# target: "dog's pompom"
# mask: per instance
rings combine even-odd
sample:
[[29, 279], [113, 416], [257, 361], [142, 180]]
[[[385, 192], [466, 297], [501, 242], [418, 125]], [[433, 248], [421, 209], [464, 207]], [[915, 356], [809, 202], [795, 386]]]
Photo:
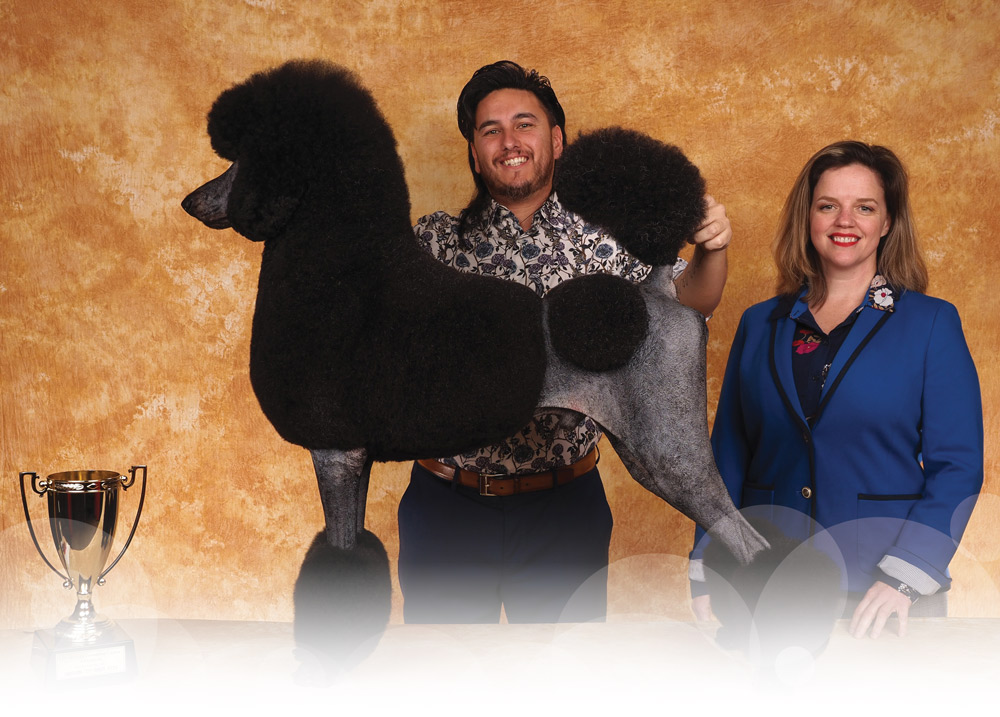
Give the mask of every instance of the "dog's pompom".
[[[548, 292], [545, 298], [550, 336], [554, 350], [562, 358], [588, 371], [606, 371], [624, 366], [648, 334], [648, 313], [638, 287], [625, 279], [610, 274], [598, 273], [581, 277], [560, 284]], [[581, 321], [580, 316], [587, 316], [587, 321]]]
[[841, 571], [834, 559], [807, 540], [801, 541], [790, 537], [768, 520], [748, 516], [748, 520], [772, 547], [760, 553], [751, 564], [744, 566], [718, 541], [711, 541], [705, 549], [704, 560], [706, 583], [711, 599], [712, 610], [722, 624], [716, 637], [721, 647], [738, 649], [758, 658], [764, 670], [773, 670], [777, 659], [787, 648], [801, 648], [816, 657], [825, 648], [835, 622], [841, 615], [845, 602], [841, 584]]
[[320, 669], [331, 679], [360, 662], [370, 654], [388, 624], [391, 606], [391, 586], [388, 557], [380, 539], [366, 529], [358, 535], [356, 547], [350, 551], [329, 546], [324, 532], [319, 532], [307, 552], [294, 588], [294, 636], [300, 651], [312, 659], [302, 661]]
[[674, 263], [681, 248], [692, 239], [705, 216], [705, 184], [697, 167], [675, 146], [663, 143], [639, 132], [618, 128], [606, 128], [581, 135], [566, 148], [558, 164], [556, 189], [560, 202], [567, 208], [606, 230], [637, 258], [650, 265], [668, 265]]

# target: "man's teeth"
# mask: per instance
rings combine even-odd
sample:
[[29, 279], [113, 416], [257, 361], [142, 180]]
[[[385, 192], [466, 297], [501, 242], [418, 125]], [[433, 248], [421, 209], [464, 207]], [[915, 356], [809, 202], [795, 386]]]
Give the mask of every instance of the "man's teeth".
[[527, 157], [515, 157], [503, 161], [502, 164], [509, 167], [519, 166], [527, 161]]

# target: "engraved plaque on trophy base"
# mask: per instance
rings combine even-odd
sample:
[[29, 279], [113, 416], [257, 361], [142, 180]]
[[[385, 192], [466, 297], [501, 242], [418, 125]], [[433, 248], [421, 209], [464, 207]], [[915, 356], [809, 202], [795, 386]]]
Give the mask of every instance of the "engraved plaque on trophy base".
[[134, 679], [137, 673], [137, 663], [133, 641], [123, 629], [113, 623], [110, 628], [93, 642], [84, 644], [56, 635], [56, 630], [39, 630], [35, 632], [32, 660], [33, 666], [43, 677], [47, 686], [59, 688], [103, 685], [124, 682]]

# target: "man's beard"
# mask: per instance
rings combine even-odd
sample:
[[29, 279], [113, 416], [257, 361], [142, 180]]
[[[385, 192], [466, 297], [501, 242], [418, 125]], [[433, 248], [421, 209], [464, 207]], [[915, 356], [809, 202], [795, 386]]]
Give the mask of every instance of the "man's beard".
[[492, 195], [515, 201], [519, 201], [527, 198], [539, 189], [545, 186], [544, 182], [528, 180], [518, 185], [514, 185], [506, 184], [489, 187]]
[[525, 199], [547, 186], [553, 177], [554, 161], [545, 167], [539, 167], [540, 171], [517, 184], [511, 184], [497, 181], [496, 174], [492, 172], [480, 174], [489, 192], [494, 198], [518, 201]]

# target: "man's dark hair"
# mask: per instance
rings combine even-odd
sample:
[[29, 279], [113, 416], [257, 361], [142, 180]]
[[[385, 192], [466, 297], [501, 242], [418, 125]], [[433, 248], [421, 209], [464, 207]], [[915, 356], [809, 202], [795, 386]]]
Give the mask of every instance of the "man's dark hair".
[[460, 94], [457, 105], [457, 115], [459, 130], [469, 143], [468, 158], [476, 188], [476, 194], [461, 214], [459, 232], [463, 237], [470, 228], [479, 221], [482, 212], [491, 198], [483, 178], [475, 171], [475, 163], [471, 149], [475, 128], [476, 111], [481, 101], [492, 92], [502, 89], [515, 89], [529, 91], [537, 97], [545, 111], [551, 124], [559, 126], [566, 142], [565, 114], [548, 79], [534, 70], [527, 70], [513, 61], [505, 60], [484, 66], [475, 72]]

